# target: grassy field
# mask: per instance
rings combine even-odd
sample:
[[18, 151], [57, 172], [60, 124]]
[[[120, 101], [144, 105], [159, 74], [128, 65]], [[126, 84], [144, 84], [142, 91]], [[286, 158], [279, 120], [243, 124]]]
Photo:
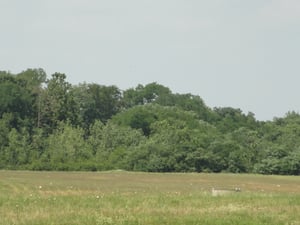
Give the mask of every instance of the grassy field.
[[[24, 224], [37, 225], [51, 224], [55, 225], [64, 224], [119, 225], [152, 225], [156, 224], [183, 225], [200, 225], [204, 224], [211, 225], [300, 225], [300, 177], [280, 176], [218, 174], [168, 174], [134, 173], [117, 171], [109, 172], [35, 172], [13, 171], [0, 171], [0, 225]], [[232, 190], [237, 187], [241, 188], [241, 192], [233, 192], [229, 194], [214, 197], [211, 190], [214, 188]]]

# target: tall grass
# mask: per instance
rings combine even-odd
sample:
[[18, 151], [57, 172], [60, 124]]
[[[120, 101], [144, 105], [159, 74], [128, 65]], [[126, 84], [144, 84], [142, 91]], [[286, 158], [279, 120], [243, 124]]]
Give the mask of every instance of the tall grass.
[[[0, 171], [0, 224], [6, 225], [11, 224], [21, 225], [30, 224], [42, 225], [59, 224], [138, 225], [170, 224], [175, 225], [196, 225], [200, 224], [217, 225], [265, 225], [269, 224], [276, 225], [300, 225], [300, 181], [299, 177], [249, 175], [218, 174], [161, 174], [114, 172], [93, 173], [89, 172], [34, 172]], [[210, 191], [213, 187], [217, 188], [232, 189], [236, 187], [242, 188], [240, 192], [228, 195], [213, 197]]]

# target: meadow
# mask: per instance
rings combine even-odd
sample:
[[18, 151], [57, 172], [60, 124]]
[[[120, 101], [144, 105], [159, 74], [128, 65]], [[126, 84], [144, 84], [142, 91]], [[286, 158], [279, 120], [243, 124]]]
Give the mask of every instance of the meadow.
[[[175, 173], [137, 173], [120, 171], [100, 172], [40, 172], [18, 171], [0, 171], [0, 225], [67, 225], [71, 224], [110, 225], [154, 225], [158, 224], [179, 225], [270, 225], [300, 225], [300, 178], [296, 176], [270, 176], [237, 174]], [[223, 190], [233, 190], [240, 187], [241, 192], [230, 192], [226, 195], [212, 196], [212, 188]]]

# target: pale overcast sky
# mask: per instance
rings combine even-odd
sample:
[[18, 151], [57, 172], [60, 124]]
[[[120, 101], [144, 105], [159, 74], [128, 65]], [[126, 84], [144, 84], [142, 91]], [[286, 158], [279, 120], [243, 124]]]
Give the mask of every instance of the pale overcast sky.
[[116, 85], [122, 89], [152, 82], [157, 82], [168, 87], [174, 92], [200, 95], [209, 107], [228, 106], [241, 109], [246, 113], [251, 110], [259, 120], [271, 120], [275, 117], [281, 117], [291, 110], [300, 111], [300, 0], [294, 0], [105, 0], [0, 0], [0, 69], [17, 73], [30, 68], [43, 68], [49, 76], [55, 72], [65, 73], [69, 82], [76, 84], [84, 82], [108, 85]]

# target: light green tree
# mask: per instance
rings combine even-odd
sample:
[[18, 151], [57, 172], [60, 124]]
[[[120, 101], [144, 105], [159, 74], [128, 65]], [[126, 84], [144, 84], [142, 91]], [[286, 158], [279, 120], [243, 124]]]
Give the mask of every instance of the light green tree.
[[25, 128], [23, 128], [20, 133], [14, 128], [9, 132], [8, 137], [8, 145], [5, 149], [5, 157], [9, 168], [14, 169], [22, 168], [21, 166], [27, 165], [30, 163], [31, 159], [31, 153], [29, 145], [29, 135]]
[[82, 128], [72, 127], [71, 124], [67, 123], [60, 122], [58, 127], [55, 132], [48, 137], [48, 144], [47, 149], [43, 155], [44, 159], [43, 160], [47, 162], [48, 161], [54, 169], [79, 169], [82, 162], [89, 161], [92, 157], [92, 153], [85, 140], [84, 139], [84, 132]]

